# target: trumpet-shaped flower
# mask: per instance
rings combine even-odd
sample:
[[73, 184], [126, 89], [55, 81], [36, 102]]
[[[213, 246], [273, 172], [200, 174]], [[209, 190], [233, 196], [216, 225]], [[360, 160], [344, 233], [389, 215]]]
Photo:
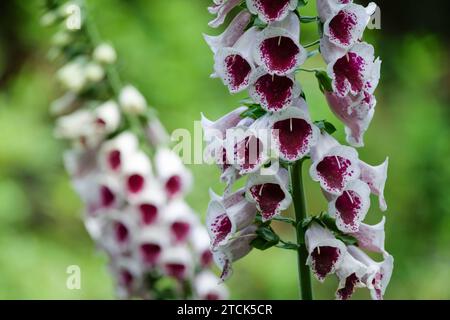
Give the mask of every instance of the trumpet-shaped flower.
[[281, 20], [285, 19], [288, 14], [296, 9], [298, 4], [298, 0], [246, 0], [247, 6], [251, 13], [258, 15], [259, 19], [266, 23], [270, 23]]

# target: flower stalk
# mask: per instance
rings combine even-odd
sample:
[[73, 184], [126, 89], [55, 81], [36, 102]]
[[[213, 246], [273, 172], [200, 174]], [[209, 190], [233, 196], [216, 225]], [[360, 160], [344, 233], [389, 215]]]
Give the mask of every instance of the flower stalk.
[[304, 236], [303, 221], [308, 218], [304, 186], [302, 176], [302, 167], [304, 160], [299, 160], [290, 167], [291, 190], [295, 213], [296, 225], [296, 232], [298, 248], [297, 250], [298, 260], [298, 271], [300, 291], [302, 300], [313, 300], [310, 270], [307, 264], [308, 252], [304, 243]]

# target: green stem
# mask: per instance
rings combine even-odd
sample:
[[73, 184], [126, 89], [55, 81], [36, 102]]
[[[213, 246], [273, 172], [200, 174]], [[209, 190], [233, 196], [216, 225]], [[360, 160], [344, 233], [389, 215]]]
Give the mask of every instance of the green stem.
[[299, 246], [297, 251], [298, 255], [298, 268], [301, 296], [303, 300], [313, 300], [312, 291], [310, 270], [306, 263], [308, 257], [308, 253], [305, 245], [304, 244], [304, 231], [301, 223], [307, 218], [306, 206], [303, 182], [302, 177], [302, 166], [303, 160], [298, 161], [290, 167], [291, 184], [292, 194], [295, 212], [295, 216], [297, 225], [296, 231], [297, 235], [297, 243]]

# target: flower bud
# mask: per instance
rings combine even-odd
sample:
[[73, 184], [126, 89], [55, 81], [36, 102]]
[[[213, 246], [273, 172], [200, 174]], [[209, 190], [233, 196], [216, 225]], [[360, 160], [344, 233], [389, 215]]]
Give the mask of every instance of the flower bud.
[[106, 64], [111, 64], [115, 63], [117, 59], [117, 55], [115, 49], [110, 45], [106, 43], [102, 43], [95, 48], [93, 53], [93, 57], [98, 63], [108, 65]]
[[143, 95], [134, 87], [130, 85], [126, 85], [121, 91], [119, 97], [119, 103], [123, 111], [123, 112], [131, 114], [142, 114], [146, 111], [147, 107], [147, 103]]

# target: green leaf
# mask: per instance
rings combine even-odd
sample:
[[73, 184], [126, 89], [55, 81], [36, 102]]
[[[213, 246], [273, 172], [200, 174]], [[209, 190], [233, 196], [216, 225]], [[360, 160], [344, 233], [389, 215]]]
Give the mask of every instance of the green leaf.
[[278, 243], [277, 247], [280, 248], [288, 250], [292, 250], [297, 251], [299, 247], [297, 244], [289, 242], [283, 242], [279, 244]]
[[256, 120], [267, 114], [267, 110], [266, 112], [259, 104], [251, 104], [253, 105], [249, 105], [247, 110], [240, 114], [241, 118], [251, 118]]
[[323, 132], [325, 132], [331, 135], [337, 131], [336, 127], [331, 123], [325, 120], [320, 120], [322, 121], [315, 121], [314, 124]]
[[337, 239], [342, 241], [343, 242], [347, 245], [356, 245], [358, 244], [358, 240], [354, 237], [350, 235], [341, 233], [335, 235]]
[[271, 226], [266, 226], [262, 225], [255, 233], [259, 236], [251, 242], [251, 245], [255, 248], [263, 251], [275, 246], [280, 242], [280, 238], [279, 237], [270, 227]]
[[320, 89], [323, 93], [327, 92], [331, 92], [333, 91], [332, 86], [332, 81], [331, 79], [325, 71], [321, 70], [315, 72], [315, 75], [319, 83], [319, 87]]
[[298, 3], [297, 9], [304, 7], [308, 4], [308, 0], [299, 0]]
[[257, 17], [256, 17], [253, 22], [253, 26], [254, 26], [258, 28], [263, 29], [267, 27], [267, 23], [264, 22]]
[[303, 23], [310, 23], [319, 21], [319, 17], [317, 16], [300, 16], [300, 22]]

